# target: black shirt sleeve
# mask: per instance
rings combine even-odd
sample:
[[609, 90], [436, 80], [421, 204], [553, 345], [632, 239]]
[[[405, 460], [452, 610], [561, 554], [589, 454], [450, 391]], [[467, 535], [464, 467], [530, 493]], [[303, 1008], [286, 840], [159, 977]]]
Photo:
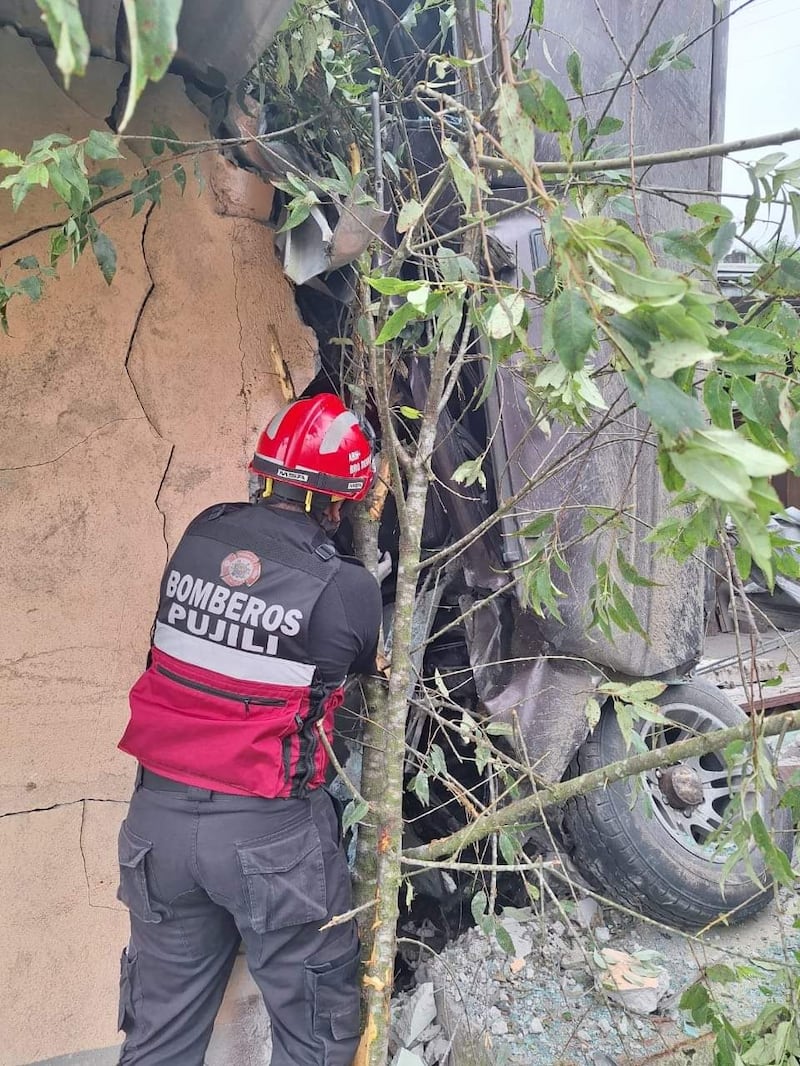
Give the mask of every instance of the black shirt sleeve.
[[365, 568], [342, 559], [338, 573], [323, 592], [314, 608], [309, 624], [309, 638], [313, 659], [325, 680], [334, 683], [341, 683], [348, 674], [373, 672], [382, 612], [382, 601], [379, 587], [373, 576]]

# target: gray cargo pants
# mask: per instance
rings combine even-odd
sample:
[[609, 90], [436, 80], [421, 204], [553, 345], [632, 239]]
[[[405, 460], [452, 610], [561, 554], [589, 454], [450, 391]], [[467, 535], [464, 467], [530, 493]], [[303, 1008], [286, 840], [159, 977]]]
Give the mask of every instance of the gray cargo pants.
[[351, 909], [350, 876], [340, 842], [338, 820], [330, 796], [319, 789], [303, 800], [239, 797], [167, 782], [145, 772], [137, 786], [119, 836], [120, 898], [130, 910], [131, 938], [121, 960], [119, 1024], [126, 1034], [119, 1066], [201, 1066], [240, 942], [244, 944], [248, 966], [263, 996], [272, 1024], [272, 1066], [349, 1066], [357, 1047], [359, 1030], [358, 939], [353, 920], [320, 933], [328, 918]]

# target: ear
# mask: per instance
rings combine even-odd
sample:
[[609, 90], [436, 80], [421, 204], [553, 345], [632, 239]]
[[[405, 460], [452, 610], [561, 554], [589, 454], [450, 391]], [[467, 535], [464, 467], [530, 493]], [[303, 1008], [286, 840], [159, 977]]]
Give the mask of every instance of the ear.
[[326, 518], [333, 524], [338, 525], [341, 520], [341, 511], [343, 500], [331, 500], [323, 512]]

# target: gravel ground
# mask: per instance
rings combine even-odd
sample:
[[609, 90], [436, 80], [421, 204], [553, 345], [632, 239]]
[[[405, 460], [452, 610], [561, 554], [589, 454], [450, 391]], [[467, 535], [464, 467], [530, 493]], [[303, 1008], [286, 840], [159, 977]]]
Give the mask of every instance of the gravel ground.
[[[734, 1019], [743, 1022], [754, 1018], [767, 1002], [784, 999], [778, 968], [785, 951], [800, 950], [800, 929], [792, 927], [800, 914], [800, 901], [795, 893], [783, 891], [775, 903], [743, 925], [711, 932], [694, 940], [609, 911], [593, 913], [593, 903], [563, 904], [566, 914], [553, 906], [541, 916], [518, 909], [500, 916], [514, 939], [515, 955], [508, 955], [493, 938], [474, 927], [446, 947], [435, 962], [420, 961], [417, 982], [430, 981], [463, 1009], [462, 1025], [467, 1026], [475, 1043], [486, 1050], [485, 1061], [501, 1066], [627, 1066], [700, 1035], [678, 1008], [681, 992], [698, 977], [702, 968], [716, 962], [753, 967], [752, 977], [732, 984], [712, 986]], [[596, 986], [595, 952], [609, 948], [625, 952], [656, 952], [653, 962], [670, 981], [655, 1014], [637, 1014], [612, 1001]], [[397, 1051], [396, 1066], [445, 1063], [447, 1044], [435, 1017], [420, 1036], [403, 1029], [403, 1010], [410, 996], [399, 996], [393, 1012], [398, 1020], [396, 1047], [410, 1048], [414, 1056]]]

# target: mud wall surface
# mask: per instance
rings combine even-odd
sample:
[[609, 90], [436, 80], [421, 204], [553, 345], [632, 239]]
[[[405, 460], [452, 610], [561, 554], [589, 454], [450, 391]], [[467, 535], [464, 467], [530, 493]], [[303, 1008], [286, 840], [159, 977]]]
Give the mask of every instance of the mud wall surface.
[[[115, 749], [127, 717], [127, 691], [144, 664], [160, 575], [171, 547], [194, 512], [219, 500], [246, 498], [245, 462], [259, 428], [284, 401], [286, 386], [276, 372], [286, 361], [298, 392], [314, 373], [316, 339], [297, 317], [292, 292], [273, 254], [268, 188], [208, 151], [200, 163], [208, 183], [201, 193], [191, 178], [184, 193], [165, 184], [163, 205], [133, 214], [126, 195], [97, 212], [117, 247], [119, 270], [108, 287], [88, 252], [74, 269], [65, 261], [37, 304], [15, 298], [9, 308], [10, 337], [0, 336], [0, 534], [4, 548], [0, 560], [0, 727], [3, 739], [0, 760], [0, 981], [0, 1066], [40, 1062], [115, 1063], [119, 955], [127, 935], [127, 914], [116, 900], [116, 836], [133, 780], [133, 762]], [[74, 80], [69, 96], [51, 75], [52, 55], [5, 29], [0, 32], [0, 147], [26, 152], [33, 139], [58, 130], [77, 138], [106, 127], [125, 68], [107, 60], [93, 60], [86, 78]], [[0, 194], [0, 275], [23, 255], [46, 261], [50, 234], [62, 218], [48, 190], [36, 190], [14, 215], [7, 193]], [[238, 972], [220, 1019], [212, 1064], [268, 1062], [255, 988]], [[149, 133], [154, 121], [167, 122], [184, 141], [207, 138], [205, 120], [188, 100], [182, 80], [170, 77], [144, 95], [132, 133]], [[128, 178], [141, 171], [147, 141], [128, 141], [121, 167]]]

